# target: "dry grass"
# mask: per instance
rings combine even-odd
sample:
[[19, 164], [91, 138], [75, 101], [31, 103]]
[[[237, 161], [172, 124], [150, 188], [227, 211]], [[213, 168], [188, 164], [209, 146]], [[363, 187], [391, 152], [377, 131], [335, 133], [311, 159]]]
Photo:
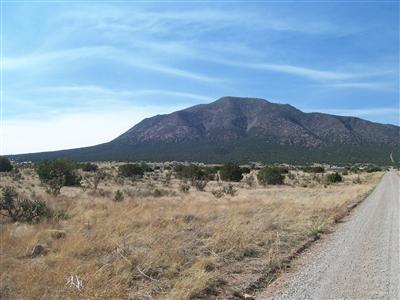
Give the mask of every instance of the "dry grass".
[[[296, 181], [281, 187], [258, 187], [250, 188], [244, 183], [235, 184], [239, 194], [234, 197], [224, 196], [218, 199], [209, 192], [218, 187], [216, 182], [209, 182], [204, 193], [192, 188], [187, 194], [179, 191], [179, 182], [174, 179], [170, 184], [161, 181], [115, 182], [112, 178], [102, 183], [97, 191], [78, 188], [63, 188], [61, 195], [55, 198], [46, 194], [31, 170], [24, 170], [20, 181], [7, 177], [1, 178], [1, 186], [10, 184], [16, 186], [19, 192], [46, 200], [50, 205], [66, 209], [71, 216], [69, 220], [36, 224], [14, 224], [3, 222], [1, 226], [1, 286], [0, 295], [2, 299], [76, 299], [80, 298], [137, 299], [176, 299], [230, 297], [244, 291], [253, 281], [279, 267], [303, 243], [311, 237], [330, 230], [332, 224], [347, 212], [347, 206], [359, 200], [374, 187], [382, 173], [360, 174], [361, 184], [354, 183], [355, 175], [345, 176], [345, 183], [325, 186], [309, 174], [295, 174]], [[76, 275], [84, 281], [82, 291], [65, 284], [71, 275]], [[47, 248], [47, 254], [34, 258], [30, 256], [31, 249], [38, 242]], [[111, 201], [117, 188], [126, 192], [124, 200], [118, 203]], [[55, 233], [51, 230], [60, 230], [66, 233], [65, 237]], [[162, 193], [152, 194], [156, 188]]]

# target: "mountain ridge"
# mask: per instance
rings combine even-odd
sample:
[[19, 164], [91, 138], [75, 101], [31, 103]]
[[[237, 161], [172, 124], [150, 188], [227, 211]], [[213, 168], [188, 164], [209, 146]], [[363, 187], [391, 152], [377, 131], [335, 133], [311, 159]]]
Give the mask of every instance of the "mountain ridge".
[[306, 162], [317, 161], [343, 162], [366, 161], [383, 163], [388, 162], [390, 151], [398, 152], [400, 127], [394, 125], [376, 123], [353, 117], [339, 116], [315, 112], [305, 113], [289, 104], [280, 104], [257, 98], [248, 98], [227, 96], [210, 103], [197, 105], [168, 114], [154, 116], [143, 120], [110, 142], [95, 146], [75, 149], [13, 156], [17, 159], [36, 160], [45, 158], [64, 157], [85, 160], [185, 160], [211, 162], [222, 162], [228, 160], [236, 160], [241, 162], [254, 161], [277, 162]]

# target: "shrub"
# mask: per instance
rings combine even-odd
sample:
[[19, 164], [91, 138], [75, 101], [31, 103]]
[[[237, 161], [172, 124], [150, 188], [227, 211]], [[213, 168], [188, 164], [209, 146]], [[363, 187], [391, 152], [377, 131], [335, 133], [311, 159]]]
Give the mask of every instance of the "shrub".
[[0, 156], [0, 172], [8, 172], [12, 170], [13, 168], [13, 167], [10, 161], [7, 157], [3, 156]]
[[220, 198], [224, 195], [224, 191], [223, 188], [219, 188], [221, 189], [212, 190], [211, 192], [213, 196], [214, 194], [214, 197], [219, 198]]
[[337, 172], [333, 173], [332, 173], [327, 176], [327, 181], [330, 183], [342, 182], [342, 176]]
[[202, 180], [206, 178], [206, 172], [200, 167], [196, 165], [191, 164], [188, 166], [184, 166], [180, 165], [180, 166], [176, 168], [178, 178], [183, 179], [188, 179], [193, 181], [196, 180]]
[[15, 190], [11, 187], [5, 187], [2, 191], [2, 196], [0, 200], [0, 210], [2, 215], [9, 217], [14, 221], [25, 222], [38, 222], [44, 218], [52, 218], [52, 210], [48, 207], [46, 202], [41, 200], [20, 199], [17, 194]]
[[184, 182], [179, 186], [180, 191], [184, 193], [188, 193], [190, 189], [190, 185], [188, 183]]
[[115, 202], [119, 202], [123, 200], [124, 198], [123, 192], [121, 190], [117, 190], [114, 195], [113, 201], [114, 200]]
[[34, 222], [38, 222], [43, 218], [49, 218], [52, 216], [52, 212], [50, 208], [48, 207], [46, 202], [41, 200], [20, 199], [18, 200], [17, 201], [17, 205], [20, 209], [20, 214], [19, 218], [21, 221], [30, 222], [28, 223]]
[[208, 182], [206, 181], [208, 180], [194, 180], [193, 182], [192, 180], [192, 185], [199, 191], [204, 191], [205, 188]]
[[354, 184], [361, 184], [362, 182], [360, 177], [358, 174], [357, 179], [356, 177], [353, 181]]
[[173, 174], [169, 171], [167, 171], [166, 170], [165, 175], [163, 179], [163, 183], [167, 186], [171, 183], [172, 175]]
[[42, 182], [47, 184], [52, 181], [56, 182], [57, 185], [66, 186], [80, 186], [81, 177], [74, 172], [77, 167], [77, 163], [61, 159], [57, 159], [55, 160], [45, 160], [34, 167], [39, 177]]
[[223, 165], [220, 170], [220, 176], [223, 181], [230, 181], [239, 182], [243, 177], [242, 173], [242, 169], [237, 164], [229, 162]]
[[281, 174], [288, 174], [289, 172], [288, 168], [284, 167], [275, 167], [279, 172]]
[[63, 209], [54, 209], [52, 212], [52, 219], [57, 220], [66, 220], [70, 218], [69, 214]]
[[289, 172], [288, 175], [287, 175], [290, 180], [294, 180], [296, 177], [297, 176], [293, 173]]
[[369, 167], [367, 170], [368, 173], [378, 172], [382, 171], [382, 168], [375, 166], [371, 166], [373, 167]]
[[354, 166], [350, 168], [350, 172], [355, 173], [359, 173], [360, 171], [360, 169], [358, 167]]
[[249, 175], [245, 178], [245, 180], [246, 184], [250, 187], [252, 187], [255, 183], [255, 179], [253, 175], [251, 174]]
[[83, 181], [82, 186], [85, 191], [86, 189], [87, 188], [92, 188], [96, 191], [100, 182], [107, 178], [108, 174], [102, 169], [101, 169], [97, 171], [92, 175], [86, 175], [83, 177]]
[[96, 190], [100, 182], [106, 178], [107, 176], [107, 175], [104, 171], [100, 170], [98, 171], [97, 171], [95, 175], [93, 177], [93, 188]]
[[261, 169], [257, 175], [258, 181], [264, 185], [268, 184], [273, 185], [279, 185], [283, 184], [284, 178], [284, 177], [281, 173], [281, 169], [274, 167], [263, 167], [265, 168]]
[[215, 180], [216, 176], [217, 172], [218, 174], [219, 167], [203, 167], [202, 169], [205, 174], [205, 176], [206, 176], [208, 180]]
[[87, 162], [89, 163], [84, 163], [80, 166], [82, 170], [82, 171], [89, 172], [96, 172], [98, 170], [98, 166], [95, 164], [91, 163]]
[[9, 172], [13, 180], [14, 181], [18, 181], [22, 179], [23, 179], [23, 177], [19, 169], [20, 168], [14, 168]]
[[211, 192], [216, 198], [220, 198], [224, 195], [226, 194], [231, 196], [235, 196], [237, 192], [237, 191], [232, 184], [228, 184], [228, 185], [218, 189], [214, 190], [211, 191]]
[[235, 196], [237, 192], [237, 188], [236, 190], [232, 184], [228, 184], [227, 186], [224, 186], [223, 190], [225, 194], [227, 194], [231, 196]]
[[55, 196], [59, 195], [62, 187], [63, 187], [64, 183], [64, 178], [62, 177], [57, 177], [52, 179], [51, 179], [46, 182], [47, 183], [47, 187], [46, 192]]
[[144, 173], [144, 171], [141, 165], [137, 164], [125, 164], [118, 167], [118, 172], [120, 176], [125, 177], [139, 177], [139, 178], [143, 177]]
[[169, 195], [169, 191], [164, 189], [155, 188], [152, 194], [155, 197], [160, 197], [164, 196]]
[[16, 191], [11, 187], [6, 186], [2, 190], [2, 196], [0, 204], [0, 209], [2, 212], [2, 214], [10, 217], [15, 221], [17, 220], [18, 216], [18, 212], [16, 206], [15, 199], [17, 195]]
[[249, 174], [251, 171], [251, 169], [247, 167], [243, 167], [241, 168], [242, 174]]
[[310, 173], [324, 173], [325, 171], [324, 167], [320, 166], [313, 167], [311, 166], [307, 166], [303, 168], [302, 167], [303, 172]]
[[143, 172], [152, 172], [154, 171], [153, 168], [152, 168], [147, 164], [143, 162], [140, 164], [141, 169], [142, 167]]

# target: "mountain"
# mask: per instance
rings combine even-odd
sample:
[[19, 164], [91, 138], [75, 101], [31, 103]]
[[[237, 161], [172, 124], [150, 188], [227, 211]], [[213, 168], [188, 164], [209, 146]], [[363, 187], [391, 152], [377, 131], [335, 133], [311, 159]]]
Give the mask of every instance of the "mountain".
[[11, 158], [19, 160], [38, 160], [46, 158], [63, 157], [78, 160], [93, 161], [97, 160], [168, 161], [172, 160], [185, 161], [221, 162], [232, 160], [243, 162], [253, 161], [298, 163], [315, 162], [345, 163], [350, 162], [368, 162], [389, 164], [391, 151], [398, 158], [400, 142], [400, 127], [376, 123], [353, 117], [347, 117], [318, 113], [305, 113], [290, 105], [273, 103], [263, 99], [230, 97], [224, 97], [212, 103], [198, 105], [166, 115], [159, 115], [145, 119], [112, 141], [97, 146], [50, 152], [16, 155]]

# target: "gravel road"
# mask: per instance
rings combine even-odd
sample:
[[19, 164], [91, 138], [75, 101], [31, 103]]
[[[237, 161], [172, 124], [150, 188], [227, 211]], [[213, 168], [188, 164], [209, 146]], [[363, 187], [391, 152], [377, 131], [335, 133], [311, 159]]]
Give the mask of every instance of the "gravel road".
[[400, 225], [399, 210], [400, 196], [399, 192], [400, 178], [393, 170], [386, 173], [374, 191], [354, 212], [348, 221], [339, 225], [336, 231], [318, 249], [318, 253], [313, 253], [312, 257], [308, 259], [308, 264], [295, 274], [287, 286], [272, 297], [260, 294], [259, 299], [271, 298], [276, 299], [400, 299], [400, 274], [399, 229]]

